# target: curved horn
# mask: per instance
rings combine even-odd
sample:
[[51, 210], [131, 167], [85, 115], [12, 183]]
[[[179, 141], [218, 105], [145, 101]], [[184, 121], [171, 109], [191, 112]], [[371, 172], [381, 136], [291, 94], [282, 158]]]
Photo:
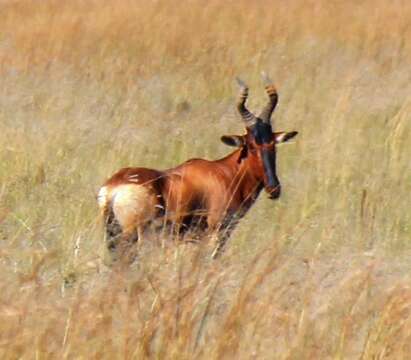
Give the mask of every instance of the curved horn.
[[248, 87], [242, 80], [237, 77], [236, 79], [238, 84], [240, 88], [240, 92], [236, 105], [237, 105], [237, 109], [245, 123], [247, 127], [249, 127], [253, 125], [256, 121], [256, 117], [245, 107], [245, 103], [247, 99], [248, 95]]
[[262, 72], [262, 75], [265, 86], [266, 91], [269, 97], [269, 101], [263, 109], [259, 117], [262, 121], [266, 123], [270, 123], [271, 116], [277, 104], [278, 100], [278, 94], [273, 82], [265, 72]]

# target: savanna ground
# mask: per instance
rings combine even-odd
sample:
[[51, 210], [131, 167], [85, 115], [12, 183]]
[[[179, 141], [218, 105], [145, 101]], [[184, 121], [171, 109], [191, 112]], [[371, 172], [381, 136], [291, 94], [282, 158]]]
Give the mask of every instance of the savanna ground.
[[[411, 4], [407, 1], [366, 0], [362, 1], [156, 1], [4, 0], [0, 3], [0, 355], [2, 359], [90, 358], [225, 359], [405, 359], [411, 356]], [[292, 144], [278, 148], [278, 171], [284, 188], [281, 199], [272, 203], [264, 193], [234, 233], [222, 258], [211, 262], [207, 247], [190, 245], [144, 245], [139, 260], [126, 272], [113, 271], [105, 265], [103, 237], [95, 199], [99, 185], [118, 168], [131, 165], [166, 168], [192, 157], [219, 158], [231, 150], [218, 141], [221, 135], [244, 131], [232, 105], [237, 92], [233, 79], [238, 74], [250, 84], [250, 109], [256, 109], [266, 101], [259, 73], [264, 69], [274, 78], [280, 93], [280, 103], [274, 115], [276, 130], [297, 130], [301, 133]]]

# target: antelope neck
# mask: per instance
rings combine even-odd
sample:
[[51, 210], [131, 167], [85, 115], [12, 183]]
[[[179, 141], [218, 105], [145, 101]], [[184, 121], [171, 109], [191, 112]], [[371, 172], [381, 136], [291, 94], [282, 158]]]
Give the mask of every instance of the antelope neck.
[[263, 186], [264, 181], [263, 177], [264, 169], [261, 169], [261, 175], [256, 174], [251, 163], [252, 159], [248, 156], [243, 159], [239, 160], [241, 156], [242, 149], [237, 149], [232, 153], [225, 157], [219, 160], [220, 163], [226, 165], [229, 169], [230, 174], [229, 175], [233, 180], [236, 179], [238, 184], [246, 181], [249, 182], [250, 188], [258, 188]]

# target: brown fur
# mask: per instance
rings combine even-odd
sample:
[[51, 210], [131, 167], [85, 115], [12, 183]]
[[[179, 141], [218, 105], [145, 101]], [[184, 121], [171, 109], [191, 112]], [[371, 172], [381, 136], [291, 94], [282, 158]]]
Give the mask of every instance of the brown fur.
[[238, 78], [240, 92], [236, 105], [239, 113], [246, 126], [247, 134], [240, 136], [223, 136], [221, 139], [225, 144], [239, 148], [224, 158], [214, 161], [199, 159], [192, 159], [176, 167], [163, 171], [144, 168], [124, 168], [113, 175], [101, 188], [98, 199], [100, 207], [105, 219], [107, 235], [111, 238], [120, 237], [109, 243], [109, 248], [115, 248], [118, 242], [121, 248], [127, 249], [149, 223], [159, 217], [163, 218], [165, 224], [171, 223], [178, 232], [182, 230], [204, 230], [218, 235], [217, 242], [213, 257], [218, 255], [235, 226], [253, 204], [264, 186], [271, 199], [280, 197], [281, 187], [276, 172], [276, 143], [286, 141], [294, 137], [298, 132], [285, 133], [281, 132], [273, 133], [270, 119], [278, 101], [278, 96], [275, 86], [267, 76], [263, 75], [268, 96], [268, 102], [258, 117], [249, 111], [245, 105], [248, 95], [248, 86]]
[[[265, 179], [264, 170], [259, 149], [270, 149], [275, 152], [275, 141], [270, 145], [265, 144], [257, 145], [248, 130], [246, 135], [239, 137], [245, 145], [223, 158], [215, 161], [210, 161], [202, 159], [191, 159], [176, 167], [163, 171], [144, 168], [123, 168], [106, 181], [103, 187], [105, 194], [104, 201], [99, 201], [102, 212], [106, 218], [112, 211], [122, 230], [122, 238], [125, 242], [131, 237], [133, 232], [142, 232], [146, 225], [155, 219], [161, 217], [166, 222], [174, 224], [176, 228], [190, 228], [191, 223], [199, 224], [203, 222], [205, 230], [210, 233], [215, 232], [220, 234], [217, 252], [221, 250], [222, 246], [237, 222], [253, 204], [264, 185]], [[284, 133], [273, 133], [273, 140], [276, 135]]]

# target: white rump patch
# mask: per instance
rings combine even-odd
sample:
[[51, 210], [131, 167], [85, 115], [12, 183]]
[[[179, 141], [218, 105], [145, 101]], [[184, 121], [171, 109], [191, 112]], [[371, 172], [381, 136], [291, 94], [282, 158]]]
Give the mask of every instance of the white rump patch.
[[116, 218], [122, 227], [127, 229], [131, 227], [137, 227], [154, 218], [156, 213], [156, 207], [157, 203], [156, 196], [148, 189], [141, 185], [126, 184], [118, 186], [112, 190], [112, 198], [113, 210]]
[[100, 189], [100, 190], [97, 197], [98, 204], [100, 208], [105, 208], [107, 204], [107, 202], [108, 190], [106, 186], [105, 186]]

